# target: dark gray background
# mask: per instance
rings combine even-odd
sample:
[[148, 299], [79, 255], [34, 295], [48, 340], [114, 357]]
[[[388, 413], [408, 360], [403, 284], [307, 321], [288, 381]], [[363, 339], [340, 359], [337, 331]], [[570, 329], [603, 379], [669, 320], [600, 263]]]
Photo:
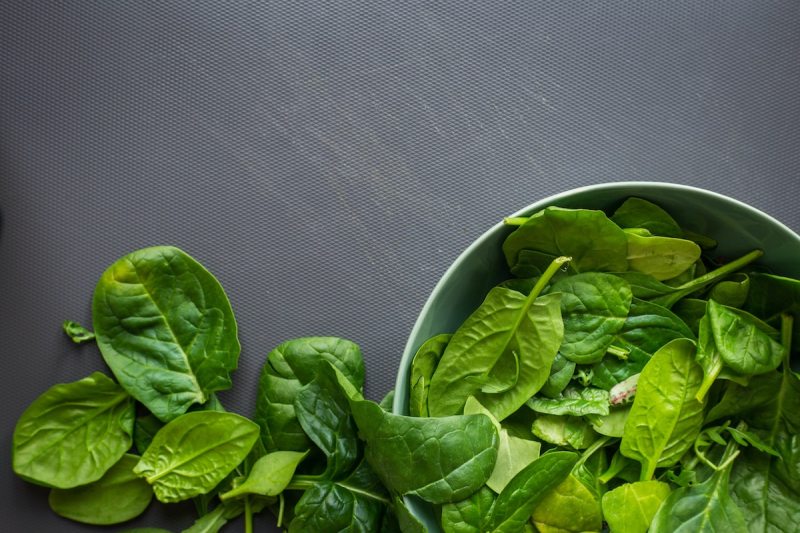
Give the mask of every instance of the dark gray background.
[[[367, 2], [173, 1], [60, 2], [0, 0], [0, 353], [2, 357], [2, 531], [95, 531], [61, 521], [47, 510], [47, 491], [15, 479], [10, 468], [10, 441], [16, 418], [33, 399], [54, 383], [75, 380], [103, 366], [95, 346], [73, 347], [59, 329], [65, 317], [88, 323], [93, 285], [108, 263], [136, 248], [167, 243], [180, 246], [204, 263], [223, 283], [237, 315], [243, 349], [233, 391], [220, 395], [227, 406], [246, 414], [252, 411], [258, 371], [267, 352], [280, 341], [299, 335], [332, 334], [355, 339], [366, 353], [368, 397], [378, 399], [391, 388], [407, 335], [431, 288], [460, 251], [503, 216], [547, 195], [581, 185], [620, 180], [668, 181], [701, 186], [747, 202], [799, 230], [797, 180], [800, 175], [800, 2], [793, 0], [683, 1]], [[156, 506], [134, 525], [166, 525], [178, 530], [192, 522], [190, 506], [166, 515]], [[257, 525], [271, 532], [265, 517]]]

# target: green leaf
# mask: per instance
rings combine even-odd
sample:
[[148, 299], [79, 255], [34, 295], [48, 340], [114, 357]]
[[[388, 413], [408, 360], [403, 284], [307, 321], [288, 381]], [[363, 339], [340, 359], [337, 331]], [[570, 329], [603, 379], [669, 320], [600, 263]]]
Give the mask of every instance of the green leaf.
[[639, 461], [642, 465], [642, 481], [651, 479], [657, 467], [674, 465], [691, 445], [702, 426], [704, 404], [694, 399], [703, 378], [702, 370], [694, 360], [695, 344], [688, 339], [676, 339], [661, 348], [644, 367], [637, 385], [637, 392], [625, 426], [620, 449], [625, 456]]
[[438, 365], [444, 351], [452, 336], [451, 334], [441, 334], [433, 337], [422, 344], [416, 353], [412, 362], [411, 370], [410, 383], [409, 414], [413, 416], [429, 416], [428, 403], [428, 395], [431, 379]]
[[392, 389], [383, 397], [379, 404], [384, 411], [391, 412], [392, 410], [395, 397], [395, 391], [396, 390]]
[[46, 486], [66, 489], [96, 481], [121, 458], [131, 445], [134, 419], [134, 403], [131, 397], [112, 380], [100, 372], [96, 372], [76, 382], [55, 385], [40, 396], [24, 411], [18, 420], [13, 435], [12, 462], [15, 473], [30, 482]]
[[721, 305], [713, 300], [708, 300], [708, 307], [709, 322], [715, 345], [725, 365], [737, 373], [747, 375], [761, 374], [775, 369], [780, 365], [784, 351], [780, 343], [775, 340], [778, 336], [778, 332], [757, 319], [748, 313]]
[[592, 272], [566, 277], [551, 286], [549, 293], [561, 293], [561, 312], [564, 324], [564, 337], [559, 351], [567, 359], [579, 364], [590, 364], [600, 361], [613, 341], [616, 334], [622, 329], [630, 309], [632, 294], [626, 282], [619, 277], [608, 274]]
[[619, 438], [623, 437], [625, 424], [630, 412], [631, 406], [620, 406], [610, 409], [609, 415], [601, 416], [596, 416], [588, 417], [591, 422], [591, 426], [594, 431], [602, 435]]
[[747, 300], [750, 283], [750, 279], [748, 275], [743, 273], [736, 273], [729, 277], [719, 282], [709, 290], [708, 298], [728, 307], [741, 308]]
[[670, 486], [666, 483], [659, 481], [642, 481], [633, 483], [626, 483], [606, 493], [602, 499], [602, 508], [605, 519], [608, 523], [610, 530], [616, 533], [647, 533], [652, 520], [661, 504], [671, 492]]
[[223, 502], [230, 499], [252, 494], [264, 496], [277, 496], [288, 486], [298, 465], [307, 454], [293, 451], [277, 451], [263, 456], [254, 463], [247, 478], [240, 484], [231, 490], [221, 494], [220, 498]]
[[628, 248], [627, 257], [629, 269], [647, 274], [660, 281], [672, 279], [688, 270], [700, 258], [701, 252], [700, 247], [692, 241], [675, 238], [655, 236], [640, 236], [626, 231]]
[[683, 236], [683, 231], [673, 217], [662, 208], [647, 200], [636, 197], [629, 197], [613, 214], [610, 219], [623, 229], [632, 228], [644, 228], [654, 235], [679, 238]]
[[[691, 486], [678, 488], [665, 499], [654, 517], [649, 529], [650, 533], [686, 533], [749, 532], [741, 510], [730, 497], [728, 488], [732, 461], [726, 461], [724, 466], [717, 470], [704, 482]], [[728, 457], [727, 451], [724, 459]]]
[[540, 533], [595, 532], [600, 532], [602, 528], [602, 518], [600, 502], [590, 490], [573, 475], [568, 475], [563, 481], [548, 491], [532, 512], [532, 521]]
[[707, 300], [692, 298], [683, 298], [671, 308], [674, 313], [695, 335], [699, 335], [699, 324], [701, 319], [705, 316], [707, 308]]
[[482, 526], [484, 519], [488, 514], [495, 501], [495, 495], [488, 487], [484, 486], [465, 500], [444, 504], [441, 511], [441, 523], [444, 533], [483, 533]]
[[486, 482], [491, 474], [497, 457], [498, 434], [490, 418], [483, 415], [464, 415], [440, 418], [418, 418], [395, 415], [382, 411], [378, 405], [369, 401], [351, 401], [352, 411], [362, 439], [366, 442], [365, 457], [386, 486], [397, 495], [413, 494], [435, 504], [458, 501], [472, 494]]
[[121, 523], [140, 515], [148, 507], [153, 495], [151, 487], [143, 480], [134, 475], [132, 470], [140, 457], [126, 454], [97, 481], [70, 489], [51, 489], [49, 497], [49, 505], [53, 511], [63, 517], [82, 523], [97, 525], [107, 525]]
[[95, 289], [92, 306], [93, 324], [99, 348], [105, 360], [122, 386], [161, 420], [168, 421], [185, 412], [192, 403], [204, 403], [211, 392], [231, 387], [230, 372], [236, 368], [240, 347], [237, 337], [237, 326], [228, 300], [218, 281], [201, 265], [187, 254], [174, 247], [153, 247], [136, 251], [123, 257], [110, 266], [101, 277]]
[[755, 272], [750, 275], [750, 287], [744, 309], [768, 323], [778, 322], [781, 314], [788, 313], [794, 317], [792, 337], [796, 340], [793, 352], [797, 351], [797, 339], [800, 339], [800, 280], [776, 275]]
[[226, 514], [226, 508], [222, 505], [218, 505], [214, 510], [200, 517], [188, 528], [183, 530], [182, 533], [218, 533], [226, 525], [230, 518]]
[[593, 271], [603, 271], [614, 272], [627, 270], [627, 240], [624, 232], [601, 211], [581, 209], [567, 209], [556, 207], [549, 207], [528, 218], [525, 223], [510, 234], [503, 243], [503, 251], [509, 266], [513, 269], [518, 262], [522, 250], [531, 250], [555, 256], [567, 256], [573, 258], [570, 266], [578, 272]]
[[262, 442], [268, 451], [284, 450], [305, 451], [312, 447], [312, 443], [302, 429], [295, 412], [294, 401], [301, 388], [315, 378], [317, 368], [326, 360], [342, 373], [359, 392], [363, 389], [364, 379], [364, 366], [360, 348], [354, 342], [334, 337], [305, 337], [287, 341], [274, 348], [269, 354], [261, 372], [257, 396], [256, 411], [254, 419], [260, 426]]
[[509, 434], [507, 430], [501, 429], [499, 435], [498, 455], [491, 475], [485, 484], [496, 493], [500, 493], [511, 480], [517, 474], [540, 456], [541, 443], [531, 440], [516, 437]]
[[609, 415], [609, 392], [604, 390], [590, 387], [584, 388], [571, 387], [565, 390], [562, 396], [554, 399], [535, 396], [525, 403], [534, 411], [545, 414], [558, 415], [583, 416], [592, 414], [599, 415]]
[[154, 436], [164, 425], [159, 419], [150, 413], [137, 417], [134, 424], [133, 435], [134, 446], [140, 455], [144, 453], [151, 443]]
[[531, 430], [536, 437], [548, 443], [563, 447], [568, 446], [578, 450], [588, 448], [598, 437], [587, 420], [580, 417], [548, 415], [539, 415], [534, 421]]
[[[467, 318], [451, 338], [433, 375], [428, 395], [428, 408], [431, 416], [446, 416], [460, 413], [468, 396], [474, 396], [500, 420], [514, 412], [546, 382], [563, 334], [558, 295], [537, 296], [560, 263], [554, 262], [529, 295], [524, 296], [515, 291], [496, 287], [490, 290], [481, 306]], [[508, 383], [509, 376], [516, 376], [516, 384], [505, 392], [492, 394], [478, 392], [489, 383]]]
[[567, 387], [572, 379], [577, 364], [568, 360], [561, 354], [557, 353], [555, 358], [551, 367], [550, 373], [547, 380], [538, 393], [551, 398], [555, 398], [561, 395], [562, 391]]
[[95, 334], [83, 326], [76, 322], [68, 320], [63, 322], [62, 327], [63, 330], [74, 343], [79, 344], [95, 340]]
[[498, 496], [485, 521], [483, 530], [498, 533], [519, 531], [529, 519], [536, 508], [544, 497], [567, 477], [578, 459], [577, 454], [559, 451], [545, 454], [518, 473]]
[[240, 415], [211, 411], [198, 411], [184, 414], [167, 424], [158, 432], [134, 469], [134, 473], [146, 479], [153, 487], [156, 497], [164, 503], [180, 501], [210, 491], [244, 460], [258, 437], [258, 426]]

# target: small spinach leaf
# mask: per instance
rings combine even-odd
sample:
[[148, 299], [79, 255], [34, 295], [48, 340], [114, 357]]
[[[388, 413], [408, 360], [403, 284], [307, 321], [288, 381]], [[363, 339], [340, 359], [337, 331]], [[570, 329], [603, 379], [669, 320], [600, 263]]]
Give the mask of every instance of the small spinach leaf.
[[600, 532], [602, 528], [602, 518], [600, 502], [596, 496], [582, 483], [574, 475], [568, 475], [563, 481], [551, 489], [540, 501], [533, 511], [532, 520], [537, 529], [541, 533]]
[[95, 340], [95, 334], [85, 327], [74, 321], [67, 320], [63, 322], [62, 327], [63, 330], [66, 334], [74, 343], [79, 344]]
[[602, 498], [602, 511], [611, 531], [629, 533], [646, 533], [655, 515], [663, 501], [671, 492], [670, 486], [665, 482], [651, 480], [624, 484], [604, 494]]
[[483, 533], [482, 524], [495, 501], [495, 495], [488, 487], [484, 486], [468, 498], [457, 502], [444, 504], [442, 510], [441, 525], [445, 533]]
[[414, 416], [429, 416], [428, 403], [428, 395], [431, 379], [446, 347], [452, 336], [451, 334], [441, 334], [433, 337], [424, 342], [417, 351], [412, 362], [410, 382], [409, 415]]
[[545, 442], [559, 446], [569, 446], [577, 450], [586, 449], [596, 440], [598, 436], [587, 421], [581, 417], [548, 415], [539, 415], [532, 424], [531, 430], [535, 436]]
[[573, 387], [565, 390], [561, 397], [553, 399], [535, 396], [526, 402], [526, 405], [534, 411], [545, 414], [558, 415], [583, 416], [592, 414], [599, 415], [609, 415], [609, 391], [590, 387], [582, 388]]
[[307, 454], [293, 451], [276, 451], [263, 456], [254, 463], [247, 478], [240, 484], [234, 488], [220, 495], [222, 501], [251, 494], [263, 496], [278, 496], [288, 485], [291, 480], [297, 466]]
[[630, 197], [624, 201], [611, 216], [611, 220], [623, 229], [632, 228], [644, 228], [654, 235], [678, 238], [683, 237], [683, 231], [671, 215], [659, 206], [645, 199], [636, 197]]
[[137, 476], [131, 471], [140, 458], [138, 456], [126, 454], [97, 481], [70, 489], [52, 489], [49, 496], [49, 503], [52, 510], [61, 516], [82, 523], [97, 525], [107, 525], [121, 523], [140, 515], [148, 506], [154, 493], [148, 483]]
[[152, 485], [157, 499], [166, 503], [184, 500], [211, 490], [231, 472], [247, 455], [258, 437], [258, 426], [247, 419], [236, 414], [211, 411], [198, 411], [184, 414], [167, 424], [158, 432], [134, 469], [134, 473], [144, 478]]
[[14, 471], [24, 479], [37, 484], [66, 489], [96, 481], [121, 458], [131, 445], [134, 420], [134, 401], [118, 384], [102, 373], [96, 372], [76, 382], [55, 385], [40, 396], [24, 411], [17, 422], [13, 435], [12, 462]]
[[660, 281], [673, 279], [686, 271], [700, 258], [701, 250], [699, 246], [693, 242], [688, 240], [667, 237], [653, 236], [641, 236], [630, 232], [626, 232], [628, 246], [627, 257], [629, 269], [647, 274]]

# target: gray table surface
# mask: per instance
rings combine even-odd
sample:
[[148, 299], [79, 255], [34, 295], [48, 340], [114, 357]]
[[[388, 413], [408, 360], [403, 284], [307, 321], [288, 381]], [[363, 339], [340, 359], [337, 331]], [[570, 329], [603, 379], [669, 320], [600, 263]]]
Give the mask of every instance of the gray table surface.
[[[10, 464], [11, 433], [21, 411], [51, 384], [78, 379], [103, 366], [97, 348], [72, 346], [59, 329], [64, 318], [90, 323], [89, 305], [94, 283], [107, 265], [130, 250], [154, 244], [177, 244], [203, 262], [223, 283], [237, 316], [243, 350], [232, 390], [220, 396], [233, 411], [252, 413], [258, 372], [267, 352], [282, 340], [301, 335], [332, 334], [360, 343], [367, 363], [367, 397], [378, 399], [391, 389], [406, 337], [431, 288], [462, 249], [502, 217], [551, 193], [598, 182], [638, 180], [692, 184], [743, 200], [799, 230], [800, 122], [800, 3], [795, 0], [438, 2], [156, 1], [84, 2], [1, 0], [0, 5], [0, 373], [3, 531], [96, 531], [55, 517], [46, 506], [47, 491], [14, 477]], [[157, 505], [130, 525], [163, 525], [179, 531], [193, 520], [190, 505], [165, 512]], [[266, 516], [256, 521], [260, 531], [275, 531]]]

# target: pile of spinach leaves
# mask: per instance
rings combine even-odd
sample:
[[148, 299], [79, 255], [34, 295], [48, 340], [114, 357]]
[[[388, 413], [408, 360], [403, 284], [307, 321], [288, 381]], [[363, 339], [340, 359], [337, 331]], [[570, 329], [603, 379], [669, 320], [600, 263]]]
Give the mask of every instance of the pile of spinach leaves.
[[[491, 418], [499, 434], [498, 458], [486, 484], [465, 498], [435, 507], [444, 532], [477, 533], [488, 531], [591, 532], [640, 532], [797, 531], [800, 513], [800, 380], [790, 364], [799, 344], [800, 281], [772, 274], [757, 261], [763, 252], [744, 250], [739, 258], [723, 262], [714, 257], [715, 240], [683, 229], [670, 214], [652, 202], [636, 197], [625, 200], [610, 216], [599, 210], [548, 207], [530, 216], [505, 219], [512, 229], [502, 246], [511, 277], [489, 291], [481, 305], [454, 331], [432, 337], [419, 348], [410, 371], [410, 414], [425, 419], [481, 412]], [[495, 521], [495, 512], [513, 500], [518, 512], [513, 520]], [[521, 488], [536, 485], [537, 493]]]
[[[365, 370], [360, 347], [348, 340], [331, 337], [304, 337], [283, 342], [269, 353], [262, 368], [253, 420], [226, 410], [215, 394], [232, 386], [230, 373], [236, 368], [240, 350], [236, 322], [229, 302], [219, 282], [193, 258], [175, 247], [152, 247], [130, 253], [112, 264], [100, 278], [92, 301], [93, 331], [68, 320], [62, 328], [77, 343], [96, 342], [110, 373], [98, 371], [76, 382], [55, 385], [40, 396], [21, 414], [13, 435], [13, 470], [27, 481], [50, 488], [49, 504], [53, 511], [66, 518], [91, 525], [121, 524], [142, 514], [154, 498], [164, 504], [192, 500], [197, 510], [197, 519], [182, 530], [187, 533], [220, 531], [227, 522], [242, 515], [245, 532], [253, 531], [253, 517], [260, 512], [273, 514], [278, 524], [290, 532], [327, 531], [407, 531], [422, 528], [400, 498], [411, 494], [438, 504], [461, 500], [481, 488], [490, 476], [497, 457], [498, 434], [490, 419], [483, 415], [460, 415], [437, 420], [392, 415], [386, 410], [390, 397], [381, 405], [362, 398]], [[509, 520], [509, 511], [496, 511], [495, 521]], [[147, 527], [141, 531], [166, 531]]]

